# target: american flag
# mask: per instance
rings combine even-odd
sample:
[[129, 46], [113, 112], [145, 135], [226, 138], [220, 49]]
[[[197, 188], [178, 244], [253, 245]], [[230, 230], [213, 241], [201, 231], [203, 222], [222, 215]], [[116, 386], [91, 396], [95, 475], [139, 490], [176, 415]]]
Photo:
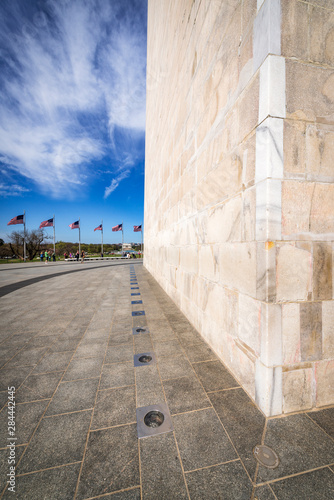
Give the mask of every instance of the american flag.
[[79, 228], [80, 228], [79, 221], [77, 221], [73, 223], [68, 226], [72, 229]]
[[119, 224], [119, 225], [112, 227], [112, 231], [121, 231], [122, 229], [122, 224]]
[[24, 215], [20, 215], [11, 219], [7, 224], [8, 225], [24, 224]]
[[94, 229], [94, 231], [98, 230], [102, 230], [102, 224], [99, 225], [99, 226]]
[[39, 227], [39, 228], [48, 227], [53, 227], [53, 218], [51, 218], [51, 219], [43, 221], [41, 223]]
[[138, 226], [134, 226], [134, 232], [138, 232], [142, 231], [142, 226], [140, 225]]

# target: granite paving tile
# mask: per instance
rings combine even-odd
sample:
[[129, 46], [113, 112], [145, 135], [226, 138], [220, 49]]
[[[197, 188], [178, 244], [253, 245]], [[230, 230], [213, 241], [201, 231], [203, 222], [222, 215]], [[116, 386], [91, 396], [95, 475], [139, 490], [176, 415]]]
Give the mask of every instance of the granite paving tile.
[[31, 375], [26, 379], [16, 394], [16, 402], [19, 403], [51, 398], [64, 372], [52, 372], [43, 374]]
[[65, 339], [65, 340], [60, 337], [55, 343], [51, 345], [50, 350], [50, 351], [55, 352], [75, 351], [80, 342], [80, 338], [74, 339]]
[[333, 440], [329, 439], [327, 434], [314, 423], [305, 414], [298, 414], [268, 421], [264, 444], [275, 450], [279, 457], [280, 461], [279, 466], [275, 469], [267, 469], [260, 465], [259, 467], [257, 482], [266, 482], [277, 478], [286, 476], [321, 467], [329, 464], [334, 463], [334, 444]]
[[278, 500], [291, 500], [289, 499], [298, 500], [328, 500], [334, 497], [334, 474], [327, 468], [314, 471], [305, 474], [292, 477], [271, 483], [271, 487]]
[[111, 363], [116, 363], [129, 361], [129, 362], [133, 360], [133, 344], [132, 342], [128, 344], [124, 344], [117, 346], [108, 347], [107, 350], [105, 358], [105, 362], [106, 364]]
[[205, 361], [213, 361], [217, 360], [217, 357], [207, 344], [203, 343], [195, 344], [186, 346], [186, 353], [191, 363]]
[[255, 487], [254, 494], [254, 500], [277, 500], [277, 499], [268, 485], [264, 485], [256, 488]]
[[134, 385], [135, 383], [134, 371], [133, 362], [126, 362], [124, 363], [119, 363], [104, 365], [101, 380], [100, 389], [112, 388], [125, 386]]
[[257, 462], [253, 455], [253, 450], [256, 445], [261, 444], [265, 423], [265, 417], [247, 395], [242, 388], [237, 388], [232, 390], [216, 392], [208, 394], [210, 400], [233, 443], [246, 469], [252, 478], [254, 478]]
[[106, 343], [92, 343], [88, 344], [88, 343], [83, 344], [81, 343], [74, 354], [74, 358], [78, 358], [99, 357], [103, 357], [105, 353], [107, 347]]
[[78, 500], [106, 494], [115, 491], [140, 485], [138, 444], [136, 424], [124, 426], [96, 431], [90, 433], [77, 495]]
[[195, 375], [193, 373], [192, 375], [163, 381], [163, 384], [167, 401], [171, 414], [173, 414], [206, 408], [211, 406], [211, 403], [201, 385]]
[[[81, 464], [80, 463], [38, 472], [31, 474], [24, 475], [16, 477], [16, 497], [28, 500], [44, 499], [61, 500], [72, 500], [74, 497], [76, 486]], [[3, 498], [8, 499], [13, 498], [13, 493], [7, 491]]]
[[177, 378], [185, 376], [194, 375], [194, 372], [191, 366], [185, 357], [182, 354], [177, 356], [169, 358], [170, 357], [164, 357], [159, 360], [159, 369], [162, 380], [173, 378]]
[[185, 471], [189, 471], [225, 462], [236, 459], [237, 456], [214, 410], [211, 408], [178, 415], [172, 417], [176, 437]]
[[73, 355], [73, 352], [66, 351], [68, 352], [57, 352], [46, 354], [40, 362], [34, 369], [33, 374], [42, 373], [61, 371], [64, 371], [67, 367]]
[[132, 340], [132, 332], [131, 328], [127, 328], [126, 332], [118, 333], [112, 333], [109, 339], [108, 345], [111, 346], [115, 346], [123, 344], [127, 344], [131, 342]]
[[143, 499], [149, 499], [154, 500], [158, 498], [162, 500], [169, 500], [173, 498], [182, 499], [188, 499], [187, 491], [174, 437], [174, 433], [169, 433], [163, 434], [140, 440], [141, 471]]
[[91, 417], [91, 411], [84, 411], [73, 413], [43, 418], [35, 433], [31, 442], [18, 467], [18, 474], [30, 472], [76, 462], [82, 460]]
[[220, 361], [210, 361], [208, 362], [203, 362], [192, 364], [195, 370], [206, 391], [214, 391], [231, 388], [240, 386], [230, 373], [223, 365]]
[[[48, 400], [25, 403], [15, 405], [15, 436], [17, 445], [24, 444], [28, 442], [40, 419], [43, 414], [46, 407], [49, 402]], [[6, 447], [9, 435], [8, 432], [8, 415], [5, 408], [0, 414], [0, 447]]]
[[20, 367], [20, 369], [14, 368], [6, 368], [6, 366], [0, 370], [0, 391], [7, 391], [9, 386], [10, 387], [14, 386], [17, 390], [19, 387], [29, 374], [32, 370], [32, 367]]
[[67, 382], [61, 382], [47, 410], [46, 415], [52, 415], [83, 410], [93, 408], [99, 381], [98, 377], [95, 379], [78, 380]]
[[236, 461], [203, 469], [192, 472], [186, 474], [186, 479], [188, 486], [191, 500], [214, 500], [218, 499], [235, 500], [250, 500], [252, 492], [252, 485], [244, 469], [239, 461]]
[[333, 408], [329, 408], [317, 411], [307, 413], [308, 416], [315, 422], [328, 434], [334, 439], [334, 406]]
[[184, 353], [180, 345], [177, 341], [172, 340], [172, 341], [161, 342], [153, 341], [153, 347], [158, 359], [162, 358], [166, 356], [172, 357], [177, 356]]
[[135, 369], [136, 382], [137, 396], [137, 407], [142, 407], [163, 402], [165, 402], [165, 399], [160, 379], [158, 370], [156, 365], [150, 365], [148, 366], [142, 366]]
[[138, 335], [133, 335], [134, 349], [134, 354], [138, 354], [146, 351], [151, 352], [153, 349], [153, 343], [152, 345], [150, 334], [140, 334]]
[[10, 368], [15, 366], [17, 367], [28, 366], [32, 366], [37, 364], [38, 362], [44, 355], [47, 352], [48, 348], [32, 348], [26, 347], [19, 352], [8, 362], [7, 367]]
[[69, 365], [64, 375], [63, 381], [81, 379], [95, 378], [100, 376], [102, 368], [103, 358], [85, 358], [73, 359]]
[[119, 425], [132, 423], [136, 421], [136, 393], [135, 386], [103, 390], [98, 392], [91, 429], [99, 429]]

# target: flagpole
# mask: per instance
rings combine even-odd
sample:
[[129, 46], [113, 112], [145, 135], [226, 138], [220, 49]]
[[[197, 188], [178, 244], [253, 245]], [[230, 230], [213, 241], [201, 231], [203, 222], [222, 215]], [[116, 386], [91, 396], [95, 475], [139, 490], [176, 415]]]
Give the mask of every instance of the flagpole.
[[103, 257], [103, 220], [101, 220], [101, 241], [102, 239], [101, 249], [102, 259]]
[[24, 209], [24, 262], [26, 262], [26, 212]]
[[124, 241], [123, 226], [123, 220], [122, 222], [122, 252], [123, 250]]
[[81, 256], [81, 245], [80, 241], [81, 243], [80, 234], [80, 217], [79, 219], [79, 259]]
[[55, 250], [55, 213], [53, 216], [53, 235], [54, 245], [53, 243], [54, 249], [54, 254], [56, 253]]

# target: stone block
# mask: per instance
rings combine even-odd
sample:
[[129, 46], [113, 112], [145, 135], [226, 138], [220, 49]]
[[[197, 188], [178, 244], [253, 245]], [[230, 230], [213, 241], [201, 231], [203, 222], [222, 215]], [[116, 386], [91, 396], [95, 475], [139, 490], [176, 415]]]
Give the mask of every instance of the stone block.
[[281, 239], [282, 214], [281, 203], [282, 205], [281, 194], [281, 181], [272, 179], [263, 181], [256, 185], [256, 240], [261, 241], [272, 241]]
[[254, 299], [243, 294], [239, 294], [238, 323], [238, 338], [252, 350], [254, 356], [259, 357], [261, 345], [261, 323], [262, 319], [261, 314], [261, 302]]
[[281, 55], [281, 4], [280, 0], [267, 0], [257, 15], [254, 22], [253, 35], [254, 44], [253, 46], [254, 60], [253, 58], [254, 72], [258, 69], [269, 53], [270, 54], [274, 54]]
[[323, 301], [322, 304], [322, 336], [323, 334], [322, 340], [323, 358], [326, 359], [334, 358], [334, 301]]
[[261, 311], [259, 319], [260, 325], [260, 337], [261, 341], [260, 350], [260, 359], [263, 365], [268, 367], [280, 365], [282, 364], [282, 329], [281, 308], [281, 304], [273, 304], [261, 303]]
[[306, 132], [306, 127], [305, 122], [285, 119], [284, 122], [284, 130], [283, 134], [284, 140], [284, 175], [289, 178], [304, 179], [305, 175], [306, 153], [306, 142], [305, 138]]
[[300, 305], [297, 303], [292, 303], [288, 304], [282, 304], [282, 334], [283, 354], [282, 365], [291, 365], [300, 363], [301, 359], [300, 344]]
[[319, 407], [334, 404], [334, 360], [316, 362], [315, 369], [316, 391], [316, 406]]
[[246, 294], [256, 297], [256, 247], [254, 243], [224, 243], [219, 246], [219, 260], [220, 280], [222, 284]]
[[301, 349], [301, 361], [307, 361], [322, 360], [322, 303], [317, 302], [315, 303], [304, 303], [300, 304], [300, 327]]
[[259, 182], [268, 178], [272, 178], [281, 179], [283, 176], [283, 120], [281, 119], [269, 117], [256, 128], [256, 161], [255, 182]]
[[262, 64], [260, 70], [260, 92], [259, 109], [258, 124], [269, 116], [279, 118], [285, 118], [286, 114], [286, 102], [285, 81], [286, 75], [285, 58], [273, 55], [269, 55]]
[[255, 366], [255, 400], [259, 407], [264, 413], [267, 416], [274, 416], [282, 413], [282, 367], [267, 367], [257, 360]]
[[313, 299], [317, 300], [332, 299], [332, 244], [324, 242], [317, 242], [313, 244]]
[[247, 189], [242, 193], [242, 206], [241, 229], [241, 241], [254, 241], [255, 239], [256, 210], [256, 190], [254, 186]]
[[311, 121], [323, 121], [334, 123], [332, 118], [334, 111], [334, 70], [327, 68], [311, 65], [302, 64], [292, 60], [286, 60], [286, 110], [288, 118], [308, 120]]
[[282, 55], [285, 57], [292, 57], [303, 60], [308, 60], [309, 24], [309, 14], [308, 5], [299, 1], [282, 1], [282, 28], [281, 32], [282, 46]]
[[181, 247], [180, 250], [180, 265], [185, 271], [193, 273], [197, 273], [198, 271], [198, 249], [197, 245], [188, 245], [190, 246]]
[[[326, 64], [332, 66], [334, 65], [334, 12], [312, 6], [310, 12], [310, 60], [319, 63]], [[333, 10], [333, 2], [330, 2]]]
[[315, 183], [310, 214], [310, 232], [321, 236], [321, 239], [327, 239], [332, 240], [334, 232], [334, 184], [325, 184]]
[[271, 241], [266, 242], [258, 242], [257, 245], [256, 267], [257, 293], [257, 299], [268, 302], [272, 302], [276, 300], [276, 244]]
[[207, 279], [212, 281], [216, 281], [218, 277], [217, 260], [218, 262], [218, 253], [219, 249], [217, 245], [201, 245], [199, 248], [199, 275]]
[[208, 211], [207, 218], [207, 229], [206, 242], [211, 244], [213, 243], [217, 243], [241, 241], [241, 228], [242, 206], [242, 199], [240, 195], [213, 207]]
[[277, 250], [277, 268], [276, 272], [277, 294], [276, 296], [278, 301], [288, 301], [307, 300], [312, 290], [312, 257], [311, 252], [297, 247], [291, 244], [281, 244]]
[[306, 128], [306, 135], [305, 139], [306, 143], [306, 170], [307, 178], [311, 180], [327, 182], [334, 182], [334, 172], [331, 161], [334, 154], [334, 131], [324, 125], [318, 124], [308, 124]]
[[313, 373], [313, 368], [308, 368], [306, 369], [301, 369], [283, 372], [282, 391], [283, 389], [283, 412], [288, 413], [296, 411], [306, 410], [312, 408], [313, 402], [313, 393], [312, 389]]

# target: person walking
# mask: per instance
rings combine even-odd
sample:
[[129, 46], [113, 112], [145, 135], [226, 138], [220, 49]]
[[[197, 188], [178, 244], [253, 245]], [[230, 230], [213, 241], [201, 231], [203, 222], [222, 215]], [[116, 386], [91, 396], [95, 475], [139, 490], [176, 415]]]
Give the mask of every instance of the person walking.
[[76, 260], [79, 261], [79, 250], [77, 250], [76, 255]]
[[45, 260], [45, 264], [48, 264], [48, 252], [46, 249], [44, 253]]
[[84, 261], [85, 256], [85, 252], [83, 250], [81, 253], [81, 263], [85, 262]]

